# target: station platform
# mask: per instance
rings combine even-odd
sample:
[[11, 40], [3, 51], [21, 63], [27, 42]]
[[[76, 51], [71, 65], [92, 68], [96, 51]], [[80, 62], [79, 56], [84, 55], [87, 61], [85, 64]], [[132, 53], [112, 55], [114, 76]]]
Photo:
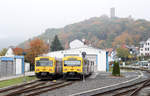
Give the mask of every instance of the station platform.
[[[24, 74], [19, 74], [21, 75], [17, 75], [5, 77], [2, 77], [1, 76], [0, 81], [7, 80], [15, 78], [22, 77], [24, 76]], [[26, 76], [31, 76], [35, 75], [34, 71], [29, 71], [31, 72], [25, 72], [25, 77]]]

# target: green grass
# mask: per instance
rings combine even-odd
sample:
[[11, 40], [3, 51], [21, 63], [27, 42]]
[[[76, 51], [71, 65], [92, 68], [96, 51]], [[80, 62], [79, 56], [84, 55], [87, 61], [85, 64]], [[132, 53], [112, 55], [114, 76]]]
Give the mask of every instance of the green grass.
[[[0, 88], [9, 86], [19, 84], [24, 83], [24, 77], [20, 77], [16, 78], [7, 80], [0, 81]], [[35, 76], [26, 76], [25, 78], [26, 82], [37, 79]]]

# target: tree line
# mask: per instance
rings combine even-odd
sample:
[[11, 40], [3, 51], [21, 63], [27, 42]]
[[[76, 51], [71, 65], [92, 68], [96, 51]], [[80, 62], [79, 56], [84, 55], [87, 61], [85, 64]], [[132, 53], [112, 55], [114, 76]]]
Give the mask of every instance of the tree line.
[[[57, 34], [54, 39], [51, 44], [52, 45], [50, 45], [42, 40], [43, 39], [36, 38], [30, 41], [27, 46], [29, 46], [29, 47], [25, 49], [17, 47], [12, 49], [14, 50], [13, 51], [15, 55], [25, 55], [25, 61], [28, 62], [33, 66], [34, 66], [34, 61], [35, 57], [45, 54], [51, 51], [55, 51], [64, 50], [64, 49], [61, 44], [59, 38], [58, 39]], [[0, 52], [0, 56], [4, 56], [6, 54], [7, 50], [6, 48], [2, 49]]]
[[[105, 16], [95, 17], [91, 18], [83, 21], [68, 25], [63, 28], [54, 28], [45, 30], [45, 32], [38, 36], [40, 38], [45, 41], [50, 40], [51, 42], [56, 34], [57, 34], [60, 40], [63, 45], [64, 48], [68, 41], [71, 41], [75, 39], [79, 39], [82, 40], [83, 38], [87, 40], [93, 47], [100, 48], [102, 49], [115, 47], [116, 48], [119, 44], [120, 46], [124, 44], [129, 45], [138, 45], [140, 41], [144, 40], [144, 41], [148, 39], [150, 36], [150, 22], [146, 20], [142, 19], [138, 19], [136, 20], [132, 18], [118, 18], [120, 17], [112, 18], [108, 18], [110, 17], [103, 15]], [[20, 46], [22, 46], [26, 43], [24, 43]]]

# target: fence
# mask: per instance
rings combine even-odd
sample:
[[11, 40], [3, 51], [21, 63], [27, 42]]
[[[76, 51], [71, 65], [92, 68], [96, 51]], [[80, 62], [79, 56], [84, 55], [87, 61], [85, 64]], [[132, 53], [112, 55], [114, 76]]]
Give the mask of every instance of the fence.
[[[20, 70], [21, 68], [21, 71], [23, 67], [21, 67], [25, 65], [23, 65], [24, 63], [22, 62], [24, 62], [22, 58], [20, 58], [21, 62], [18, 63], [16, 60], [16, 57], [0, 57], [0, 78], [5, 77], [7, 77], [17, 75], [17, 70]], [[20, 74], [21, 74], [24, 72], [20, 71], [19, 75]], [[18, 65], [22, 65], [20, 66], [18, 68]]]

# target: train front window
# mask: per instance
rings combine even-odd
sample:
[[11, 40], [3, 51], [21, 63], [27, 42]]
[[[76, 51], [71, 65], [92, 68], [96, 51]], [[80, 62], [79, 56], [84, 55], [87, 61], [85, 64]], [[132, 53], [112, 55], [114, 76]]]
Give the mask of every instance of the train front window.
[[36, 66], [53, 66], [53, 61], [46, 61], [40, 60], [36, 62]]
[[81, 65], [81, 61], [64, 61], [64, 66], [80, 66]]

